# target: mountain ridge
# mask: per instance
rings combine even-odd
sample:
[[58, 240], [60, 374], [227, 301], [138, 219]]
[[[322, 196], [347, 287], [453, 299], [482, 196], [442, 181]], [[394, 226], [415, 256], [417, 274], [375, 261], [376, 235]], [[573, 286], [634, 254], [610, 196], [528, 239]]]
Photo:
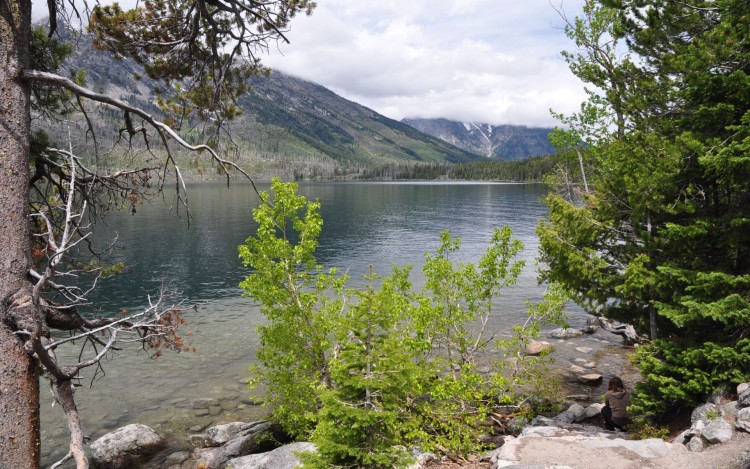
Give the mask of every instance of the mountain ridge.
[[497, 125], [482, 123], [453, 121], [445, 118], [404, 118], [401, 122], [458, 147], [487, 158], [506, 160], [514, 160], [555, 153], [556, 151], [548, 139], [548, 134], [553, 130], [549, 128], [540, 128], [509, 124]]

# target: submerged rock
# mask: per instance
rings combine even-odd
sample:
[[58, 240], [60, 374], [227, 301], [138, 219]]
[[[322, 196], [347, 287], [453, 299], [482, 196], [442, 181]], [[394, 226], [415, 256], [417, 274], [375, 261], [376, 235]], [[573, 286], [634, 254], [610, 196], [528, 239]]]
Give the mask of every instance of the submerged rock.
[[149, 427], [141, 424], [131, 424], [106, 434], [91, 444], [91, 458], [92, 466], [97, 469], [127, 469], [135, 467], [147, 460], [164, 446], [166, 442], [165, 438]]

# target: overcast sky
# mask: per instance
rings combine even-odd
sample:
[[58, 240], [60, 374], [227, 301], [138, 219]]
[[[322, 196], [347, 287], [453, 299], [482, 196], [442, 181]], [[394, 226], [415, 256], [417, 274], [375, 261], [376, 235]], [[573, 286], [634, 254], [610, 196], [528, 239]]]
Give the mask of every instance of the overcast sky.
[[562, 8], [570, 18], [579, 12], [582, 0], [513, 0], [317, 0], [318, 6], [312, 16], [294, 18], [288, 37], [292, 44], [285, 44], [265, 62], [274, 68], [318, 83], [345, 97], [397, 120], [407, 117], [443, 117], [455, 120], [497, 124], [519, 124], [531, 126], [550, 126], [555, 124], [549, 113], [550, 108], [567, 113], [576, 111], [584, 97], [582, 85], [570, 71], [558, 52], [573, 47], [562, 31], [563, 21], [553, 7]]
[[[317, 0], [318, 5], [311, 17], [299, 16], [293, 20], [288, 35], [291, 43], [274, 48], [264, 62], [278, 70], [319, 83], [346, 98], [366, 106], [388, 117], [399, 120], [405, 117], [443, 117], [454, 120], [494, 124], [518, 124], [530, 126], [552, 126], [556, 122], [550, 117], [549, 108], [566, 113], [575, 112], [584, 98], [583, 86], [568, 69], [559, 52], [573, 47], [562, 30], [563, 22], [555, 8], [564, 10], [571, 19], [580, 11], [582, 0]], [[34, 0], [35, 16], [43, 2]], [[124, 0], [120, 4], [133, 5], [134, 0]]]

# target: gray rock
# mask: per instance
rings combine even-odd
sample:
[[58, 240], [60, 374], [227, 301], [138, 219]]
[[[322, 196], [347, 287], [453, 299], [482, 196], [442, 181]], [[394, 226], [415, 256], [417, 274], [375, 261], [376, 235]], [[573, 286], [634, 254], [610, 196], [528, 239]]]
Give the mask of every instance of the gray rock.
[[196, 451], [197, 460], [201, 463], [208, 469], [214, 469], [223, 468], [228, 460], [246, 455], [270, 450], [277, 446], [279, 441], [283, 440], [284, 436], [279, 427], [268, 422], [261, 421], [245, 424], [239, 432], [222, 446], [210, 448], [203, 448]]
[[312, 443], [304, 442], [299, 442], [283, 446], [266, 453], [254, 454], [228, 460], [226, 464], [234, 469], [292, 469], [298, 465], [300, 461], [295, 453], [310, 451], [315, 451], [315, 447]]
[[526, 355], [537, 356], [542, 354], [551, 352], [554, 348], [554, 346], [548, 342], [542, 341], [532, 341], [526, 345], [525, 349]]
[[581, 330], [568, 328], [557, 328], [548, 333], [549, 337], [561, 339], [567, 339], [580, 337], [584, 334]]
[[563, 412], [556, 416], [553, 420], [557, 422], [568, 423], [575, 423], [583, 421], [586, 417], [585, 416], [585, 408], [579, 404], [572, 404], [567, 410]]
[[738, 401], [731, 401], [731, 402], [724, 404], [720, 406], [721, 414], [724, 417], [736, 417], [740, 409]]
[[580, 366], [576, 365], [571, 365], [568, 369], [569, 373], [574, 375], [578, 375], [586, 373], [586, 369]]
[[165, 438], [149, 427], [141, 424], [131, 424], [106, 434], [91, 444], [91, 462], [93, 467], [97, 469], [123, 469], [135, 467], [147, 460], [165, 445]]
[[591, 385], [595, 386], [601, 384], [603, 378], [602, 375], [594, 373], [586, 374], [578, 377], [578, 381], [584, 384]]
[[738, 396], [738, 400], [740, 407], [746, 407], [750, 406], [750, 383], [743, 383], [737, 386], [737, 390]]
[[695, 425], [699, 420], [708, 423], [708, 421], [721, 416], [719, 408], [715, 404], [711, 403], [705, 403], [695, 408], [691, 414], [691, 424]]
[[601, 410], [604, 406], [604, 404], [600, 403], [595, 403], [588, 406], [585, 410], [585, 415], [586, 419], [595, 417], [601, 414]]
[[719, 418], [720, 419], [711, 420], [702, 431], [703, 437], [708, 441], [713, 444], [723, 443], [730, 440], [733, 436], [734, 430], [730, 423], [723, 419]]
[[701, 452], [707, 446], [705, 441], [700, 435], [696, 435], [689, 440], [686, 444], [687, 449], [692, 452]]
[[593, 349], [589, 347], [576, 347], [575, 350], [581, 353], [587, 354], [591, 352]]
[[192, 401], [192, 409], [208, 409], [212, 406], [219, 406], [220, 404], [218, 400], [213, 398], [200, 398]]
[[235, 436], [247, 424], [243, 422], [232, 422], [232, 423], [217, 425], [207, 429], [203, 441], [203, 445], [207, 447], [214, 447], [219, 446], [227, 442]]
[[750, 432], [750, 407], [746, 407], [739, 410], [737, 414], [735, 427], [746, 432]]

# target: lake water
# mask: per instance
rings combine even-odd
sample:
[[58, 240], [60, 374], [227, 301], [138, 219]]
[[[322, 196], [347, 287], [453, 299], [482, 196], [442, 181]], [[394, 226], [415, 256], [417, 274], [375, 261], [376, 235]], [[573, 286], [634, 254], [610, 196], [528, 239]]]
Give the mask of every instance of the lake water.
[[[143, 353], [120, 353], [104, 366], [105, 375], [89, 386], [94, 370], [86, 370], [77, 398], [85, 432], [93, 440], [114, 428], [130, 423], [143, 423], [170, 434], [186, 434], [211, 423], [258, 418], [266, 410], [247, 401], [252, 392], [243, 385], [259, 341], [254, 328], [262, 320], [257, 306], [242, 296], [238, 284], [247, 272], [237, 257], [237, 247], [254, 231], [251, 210], [257, 205], [257, 196], [248, 184], [201, 183], [188, 186], [189, 201], [193, 217], [190, 225], [160, 200], [137, 208], [137, 214], [117, 213], [106, 219], [106, 227], [96, 235], [101, 242], [117, 232], [118, 240], [113, 256], [128, 266], [124, 274], [100, 280], [95, 304], [102, 313], [142, 309], [148, 295], [156, 296], [162, 284], [181, 291], [176, 298], [196, 307], [185, 310], [197, 353], [167, 354], [153, 361]], [[504, 292], [496, 303], [492, 328], [499, 333], [522, 321], [527, 311], [525, 300], [537, 301], [544, 291], [536, 282], [535, 256], [538, 244], [534, 228], [546, 210], [540, 200], [546, 193], [541, 185], [477, 183], [409, 183], [302, 183], [299, 191], [310, 199], [320, 199], [324, 224], [317, 257], [320, 265], [346, 270], [356, 284], [372, 265], [375, 272], [388, 275], [392, 264], [414, 264], [414, 284], [421, 284], [420, 269], [425, 251], [435, 251], [443, 229], [462, 238], [462, 250], [456, 260], [477, 261], [486, 247], [493, 227], [509, 225], [526, 247], [519, 257], [528, 263], [517, 285]], [[59, 407], [51, 407], [51, 396], [43, 391], [42, 426], [43, 456], [46, 466], [64, 454], [67, 443], [64, 417]], [[197, 398], [215, 398], [217, 403], [210, 410], [193, 408]], [[571, 322], [581, 321], [583, 315], [574, 309]]]

